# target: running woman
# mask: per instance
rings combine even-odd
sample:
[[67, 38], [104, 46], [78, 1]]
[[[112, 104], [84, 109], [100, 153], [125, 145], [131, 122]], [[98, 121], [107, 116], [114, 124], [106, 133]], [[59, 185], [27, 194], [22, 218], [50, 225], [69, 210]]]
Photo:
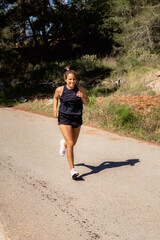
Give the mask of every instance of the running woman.
[[[88, 106], [89, 102], [89, 99], [86, 93], [86, 91], [82, 86], [77, 84], [77, 73], [69, 67], [66, 67], [63, 72], [64, 80], [66, 84], [57, 88], [56, 87], [55, 93], [53, 98], [54, 112], [54, 117], [59, 119], [58, 120], [58, 124], [64, 138], [60, 142], [60, 156], [64, 156], [67, 151], [67, 157], [71, 173], [71, 175], [72, 179], [76, 179], [79, 174], [75, 168], [74, 167], [74, 147], [77, 141], [80, 131], [82, 123], [82, 118], [83, 104]], [[58, 100], [60, 100], [60, 105], [58, 110], [58, 108]]]

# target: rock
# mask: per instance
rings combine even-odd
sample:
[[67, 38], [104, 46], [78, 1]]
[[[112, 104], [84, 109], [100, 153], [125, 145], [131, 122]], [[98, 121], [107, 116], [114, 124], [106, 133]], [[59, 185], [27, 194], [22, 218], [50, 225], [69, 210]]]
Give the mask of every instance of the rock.
[[120, 87], [121, 80], [119, 78], [116, 82], [115, 80], [115, 83], [114, 83], [117, 88]]
[[27, 99], [23, 97], [20, 97], [19, 100], [21, 103], [27, 102]]
[[112, 80], [112, 83], [113, 87], [117, 88], [120, 87], [121, 80], [119, 79], [113, 82]]

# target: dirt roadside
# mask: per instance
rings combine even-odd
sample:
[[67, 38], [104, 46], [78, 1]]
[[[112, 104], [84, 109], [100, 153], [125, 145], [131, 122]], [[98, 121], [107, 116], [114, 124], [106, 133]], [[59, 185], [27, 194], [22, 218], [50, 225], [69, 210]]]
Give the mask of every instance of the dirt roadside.
[[98, 102], [103, 103], [105, 100], [106, 99], [110, 101], [117, 101], [121, 103], [122, 104], [126, 104], [130, 106], [132, 108], [140, 112], [143, 112], [147, 110], [156, 109], [160, 108], [160, 95], [156, 95], [158, 96], [113, 96], [106, 98], [103, 97], [99, 97], [97, 98]]

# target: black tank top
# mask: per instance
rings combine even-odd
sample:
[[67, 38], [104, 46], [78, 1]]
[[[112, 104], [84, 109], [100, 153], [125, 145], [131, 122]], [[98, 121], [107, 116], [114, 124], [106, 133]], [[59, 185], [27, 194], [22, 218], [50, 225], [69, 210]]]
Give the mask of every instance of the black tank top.
[[62, 94], [60, 98], [60, 103], [59, 112], [64, 114], [71, 115], [82, 115], [83, 105], [81, 99], [81, 98], [76, 95], [79, 90], [77, 85], [75, 85], [73, 89], [68, 89], [66, 85], [64, 85], [63, 93]]

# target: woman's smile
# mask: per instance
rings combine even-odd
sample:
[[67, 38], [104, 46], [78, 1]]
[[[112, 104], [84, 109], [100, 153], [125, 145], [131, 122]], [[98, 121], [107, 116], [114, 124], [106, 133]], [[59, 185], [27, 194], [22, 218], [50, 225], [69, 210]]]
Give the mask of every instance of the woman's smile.
[[65, 79], [67, 86], [67, 88], [72, 89], [73, 89], [75, 85], [77, 80], [74, 74], [69, 74], [67, 77], [66, 81]]

